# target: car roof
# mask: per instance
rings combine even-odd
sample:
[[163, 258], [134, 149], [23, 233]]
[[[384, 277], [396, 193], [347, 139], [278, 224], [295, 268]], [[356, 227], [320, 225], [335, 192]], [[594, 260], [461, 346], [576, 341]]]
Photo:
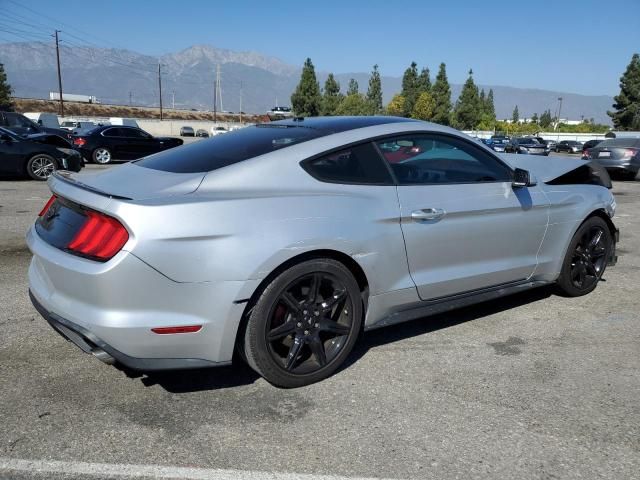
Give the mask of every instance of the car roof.
[[293, 127], [300, 127], [311, 128], [323, 131], [326, 134], [338, 133], [356, 129], [392, 123], [411, 122], [416, 122], [416, 120], [401, 117], [385, 116], [337, 116], [335, 117], [300, 117], [272, 122], [269, 124], [275, 126], [279, 125]]

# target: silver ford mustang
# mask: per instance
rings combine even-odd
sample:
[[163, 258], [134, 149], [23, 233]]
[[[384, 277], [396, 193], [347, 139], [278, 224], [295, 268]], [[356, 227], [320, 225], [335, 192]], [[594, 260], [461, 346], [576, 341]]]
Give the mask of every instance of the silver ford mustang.
[[53, 195], [26, 236], [33, 258], [29, 269], [30, 295], [36, 308], [58, 333], [101, 360], [144, 371], [228, 365], [236, 352], [263, 377], [276, 386], [295, 387], [321, 380], [334, 372], [347, 357], [361, 331], [421, 317], [554, 282], [565, 296], [577, 296], [592, 292], [608, 264], [614, 264], [618, 231], [612, 221], [616, 205], [607, 173], [598, 165], [577, 159], [500, 155], [456, 130], [434, 124], [392, 117], [323, 117], [285, 120], [246, 128], [95, 173], [57, 172], [48, 182]]

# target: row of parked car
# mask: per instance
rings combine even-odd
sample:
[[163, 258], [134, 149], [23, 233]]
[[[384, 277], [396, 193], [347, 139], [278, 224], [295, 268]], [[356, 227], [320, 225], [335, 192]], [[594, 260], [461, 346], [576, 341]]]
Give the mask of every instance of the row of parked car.
[[194, 130], [194, 128], [190, 126], [183, 126], [180, 130], [180, 136], [185, 137], [200, 137], [207, 138], [210, 136], [216, 136], [221, 134], [228, 133], [230, 130], [222, 126], [217, 126], [211, 127], [211, 134], [204, 129], [200, 129]]
[[175, 147], [183, 144], [183, 140], [171, 137], [156, 137], [135, 126], [117, 125], [67, 125], [63, 122], [62, 128], [47, 127], [15, 112], [0, 112], [0, 174], [9, 175], [27, 175], [36, 180], [46, 180], [57, 168], [79, 172], [87, 161], [106, 165], [114, 160], [132, 160]]
[[575, 154], [581, 154], [582, 158], [596, 160], [611, 173], [617, 173], [634, 178], [640, 169], [640, 138], [631, 138], [595, 139], [584, 142], [565, 140], [557, 142], [536, 136], [526, 137], [510, 137], [502, 135], [495, 135], [490, 138], [480, 140], [496, 152], [507, 153], [537, 155], [547, 156], [551, 151]]

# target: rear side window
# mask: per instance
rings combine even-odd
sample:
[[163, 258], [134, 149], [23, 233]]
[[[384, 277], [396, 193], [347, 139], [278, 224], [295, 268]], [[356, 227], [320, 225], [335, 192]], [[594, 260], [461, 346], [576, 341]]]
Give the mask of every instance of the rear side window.
[[242, 128], [222, 135], [217, 135], [212, 138], [162, 152], [135, 162], [138, 166], [175, 173], [202, 173], [211, 171], [284, 148], [325, 135], [326, 131], [305, 127], [275, 125], [271, 126], [267, 124]]
[[302, 163], [303, 168], [316, 179], [327, 182], [350, 184], [392, 184], [393, 181], [387, 168], [371, 143], [366, 143], [307, 160]]
[[615, 139], [608, 139], [601, 142], [598, 146], [603, 148], [620, 147], [640, 147], [640, 139], [636, 138], [617, 138]]

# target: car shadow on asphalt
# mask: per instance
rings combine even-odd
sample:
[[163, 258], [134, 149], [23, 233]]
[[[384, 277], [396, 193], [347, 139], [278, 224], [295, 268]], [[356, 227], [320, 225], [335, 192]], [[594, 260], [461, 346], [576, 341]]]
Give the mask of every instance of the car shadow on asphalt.
[[555, 294], [554, 286], [550, 285], [532, 289], [519, 293], [480, 303], [443, 313], [425, 317], [402, 323], [369, 331], [363, 334], [350, 355], [338, 371], [348, 368], [366, 354], [370, 349], [391, 343], [396, 342], [452, 327], [466, 322], [475, 320], [545, 299]]
[[[552, 286], [538, 288], [448, 312], [378, 329], [364, 333], [343, 365], [339, 368], [338, 372], [348, 368], [364, 356], [372, 348], [441, 330], [463, 323], [542, 300], [553, 295], [554, 291]], [[130, 378], [139, 378], [145, 387], [159, 386], [170, 393], [185, 393], [225, 389], [252, 384], [260, 377], [239, 358], [235, 358], [232, 365], [216, 368], [161, 372], [139, 373], [120, 368]]]

